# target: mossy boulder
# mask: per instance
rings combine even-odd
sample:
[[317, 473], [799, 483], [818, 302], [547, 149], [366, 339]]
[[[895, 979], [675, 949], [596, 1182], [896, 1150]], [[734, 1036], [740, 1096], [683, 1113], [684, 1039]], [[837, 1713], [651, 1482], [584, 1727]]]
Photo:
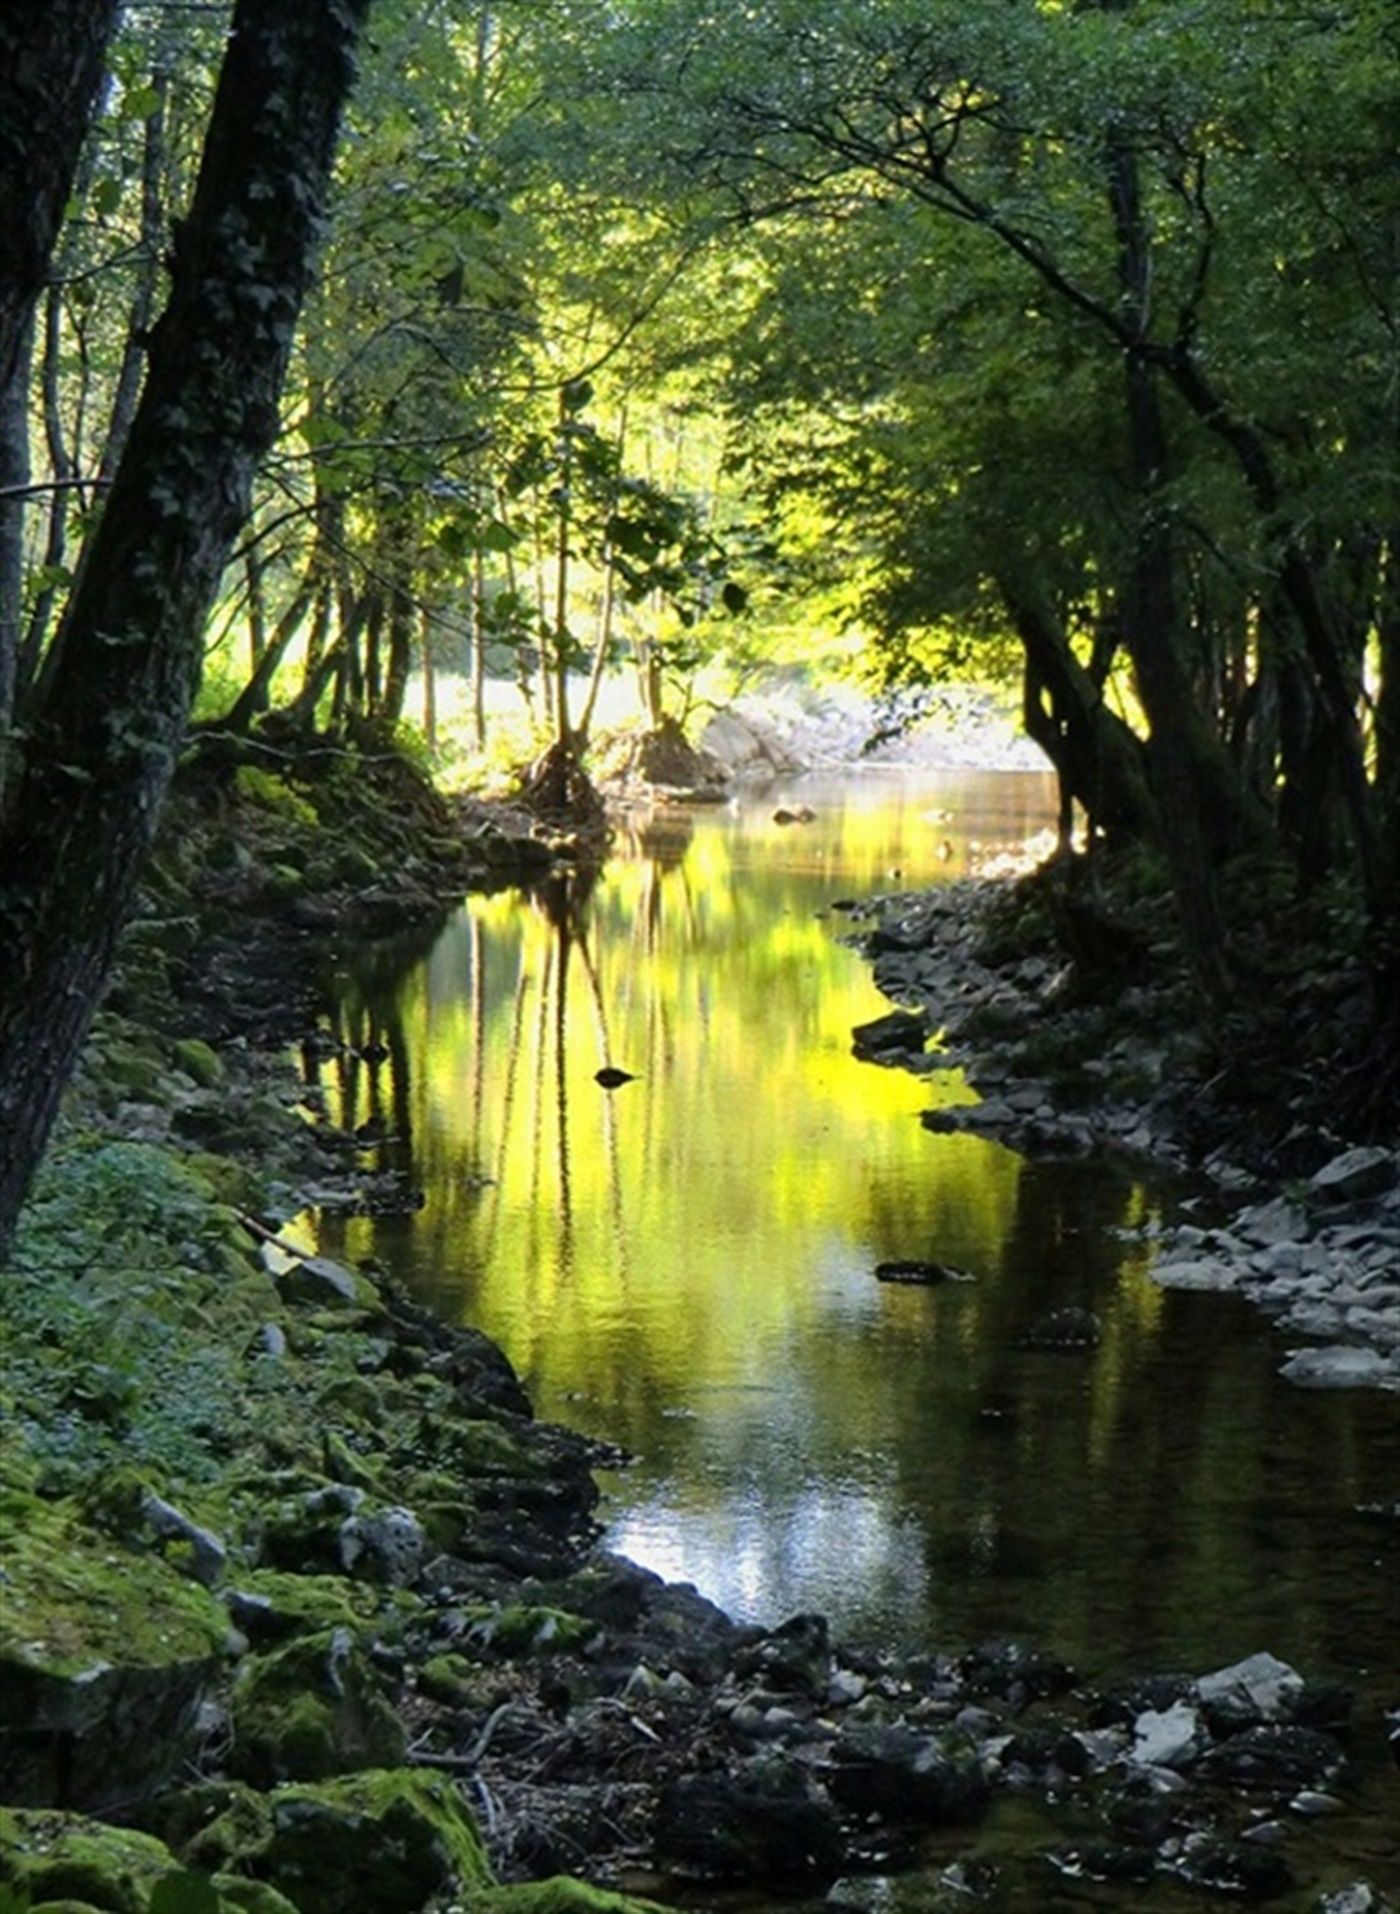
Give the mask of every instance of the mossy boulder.
[[36, 1807], [59, 1803], [90, 1809], [160, 1784], [193, 1752], [197, 1706], [222, 1669], [228, 1638], [227, 1616], [210, 1594], [157, 1556], [130, 1550], [89, 1526], [75, 1503], [49, 1501], [16, 1490], [0, 1493], [0, 1560], [4, 1566], [4, 1600], [0, 1607], [0, 1791], [11, 1804]]
[[491, 1878], [477, 1829], [457, 1789], [445, 1777], [413, 1770], [363, 1772], [338, 1781], [279, 1789], [273, 1797], [274, 1834], [261, 1871], [306, 1914], [410, 1914], [441, 1894], [489, 1887]]
[[237, 1776], [260, 1787], [291, 1780], [307, 1781], [345, 1774], [363, 1767], [396, 1767], [406, 1753], [406, 1731], [366, 1650], [349, 1628], [336, 1628], [298, 1639], [271, 1654], [250, 1656], [240, 1669], [231, 1697], [234, 1744], [230, 1764]]
[[469, 1637], [472, 1644], [512, 1660], [535, 1654], [555, 1654], [576, 1651], [601, 1633], [596, 1622], [561, 1609], [545, 1605], [519, 1602], [469, 1607], [462, 1612], [470, 1624]]
[[271, 1843], [273, 1826], [270, 1796], [244, 1783], [232, 1781], [207, 1781], [177, 1790], [149, 1804], [141, 1817], [144, 1829], [166, 1843], [184, 1867], [211, 1873], [254, 1874]]
[[171, 1048], [172, 1060], [179, 1069], [201, 1088], [212, 1089], [226, 1081], [226, 1071], [222, 1061], [213, 1047], [202, 1039], [189, 1037], [174, 1039]]
[[417, 1690], [424, 1697], [448, 1706], [468, 1706], [477, 1701], [480, 1693], [481, 1671], [480, 1666], [461, 1655], [449, 1652], [429, 1658], [417, 1670]]
[[458, 1896], [455, 1904], [463, 1914], [663, 1914], [659, 1904], [615, 1893], [566, 1876], [557, 1876], [531, 1883], [474, 1890]]
[[38, 1914], [41, 1908], [56, 1914], [218, 1914], [300, 1914], [293, 1904], [270, 1885], [225, 1874], [210, 1875], [184, 1868], [160, 1839], [132, 1829], [113, 1827], [75, 1815], [55, 1812], [0, 1809], [0, 1891], [8, 1892], [10, 1904]]
[[298, 1575], [265, 1568], [241, 1572], [222, 1595], [236, 1628], [257, 1648], [284, 1644], [293, 1637], [342, 1628], [358, 1630], [371, 1624], [382, 1604], [379, 1596], [371, 1587], [352, 1583], [338, 1575]]

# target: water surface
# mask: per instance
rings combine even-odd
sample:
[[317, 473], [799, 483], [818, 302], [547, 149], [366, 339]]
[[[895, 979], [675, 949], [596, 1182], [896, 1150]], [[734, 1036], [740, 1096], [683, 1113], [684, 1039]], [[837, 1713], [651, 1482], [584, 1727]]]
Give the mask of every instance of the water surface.
[[[1297, 1391], [1276, 1378], [1283, 1349], [1258, 1314], [1229, 1299], [1158, 1290], [1146, 1277], [1142, 1230], [1177, 1193], [1150, 1189], [1108, 1166], [1030, 1163], [986, 1140], [930, 1134], [919, 1113], [973, 1094], [955, 1070], [920, 1077], [854, 1060], [851, 1027], [887, 1010], [832, 904], [961, 873], [973, 852], [1024, 839], [1053, 818], [1050, 781], [1019, 773], [803, 781], [639, 826], [591, 888], [471, 899], [426, 950], [384, 950], [348, 966], [337, 987], [340, 1033], [354, 1049], [326, 1078], [338, 1118], [382, 1138], [368, 1158], [409, 1175], [425, 1201], [408, 1216], [323, 1220], [322, 1241], [333, 1253], [380, 1255], [444, 1315], [480, 1325], [507, 1350], [542, 1414], [622, 1444], [637, 1460], [606, 1480], [609, 1542], [670, 1578], [690, 1581], [737, 1616], [769, 1623], [819, 1608], [846, 1639], [951, 1649], [997, 1636], [1028, 1640], [1098, 1674], [1215, 1667], [1264, 1647], [1311, 1674], [1356, 1684], [1372, 1721], [1400, 1691], [1395, 1499], [1400, 1451], [1393, 1397]], [[1097, 1351], [1065, 1356], [1022, 1346], [1034, 1318], [1064, 1303], [1092, 1306], [1104, 1324]], [[967, 1276], [930, 1290], [877, 1283], [878, 1262], [933, 1257]], [[594, 1080], [604, 1064], [635, 1073], [611, 1093]], [[781, 825], [773, 813], [802, 806], [813, 818]]]

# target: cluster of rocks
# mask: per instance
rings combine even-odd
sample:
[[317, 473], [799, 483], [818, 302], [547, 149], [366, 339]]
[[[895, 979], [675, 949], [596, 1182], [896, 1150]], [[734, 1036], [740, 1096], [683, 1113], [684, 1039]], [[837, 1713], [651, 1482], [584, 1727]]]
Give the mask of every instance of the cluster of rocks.
[[[1263, 1900], [1299, 1886], [1287, 1852], [1292, 1835], [1341, 1805], [1331, 1789], [1346, 1763], [1347, 1701], [1264, 1654], [1198, 1679], [1167, 1675], [1119, 1690], [1091, 1688], [1063, 1663], [1011, 1644], [989, 1644], [959, 1656], [872, 1654], [831, 1642], [822, 1617], [802, 1614], [769, 1631], [735, 1626], [690, 1590], [668, 1586], [622, 1560], [592, 1564], [569, 1583], [532, 1589], [586, 1625], [573, 1650], [482, 1696], [480, 1670], [462, 1671], [456, 1713], [441, 1708], [426, 1729], [421, 1758], [455, 1764], [464, 1745], [473, 1782], [516, 1867], [535, 1872], [566, 1866], [635, 1890], [670, 1895], [704, 1882], [824, 1895], [830, 1908], [875, 1907], [888, 1897], [891, 1875], [918, 1864], [927, 1908], [1030, 1905], [1052, 1870], [1105, 1883], [1173, 1879], [1212, 1892]], [[1000, 1799], [1037, 1798], [1076, 1831], [1034, 1861], [996, 1853], [978, 1832]]]
[[[223, 1461], [214, 1479], [125, 1466], [60, 1496], [10, 1455], [0, 1507], [5, 1583], [0, 1673], [0, 1884], [27, 1905], [237, 1914], [397, 1914], [455, 1906], [465, 1914], [622, 1913], [637, 1895], [803, 1892], [841, 1910], [882, 1906], [894, 1874], [917, 1866], [927, 1908], [1030, 1905], [1051, 1871], [1104, 1883], [1170, 1881], [1206, 1892], [1263, 1898], [1296, 1888], [1320, 1912], [1385, 1907], [1362, 1881], [1340, 1902], [1293, 1854], [1316, 1816], [1337, 1808], [1350, 1737], [1347, 1698], [1264, 1656], [1210, 1675], [1097, 1686], [1058, 1660], [1003, 1642], [956, 1654], [878, 1652], [836, 1642], [815, 1614], [767, 1628], [738, 1624], [701, 1596], [598, 1548], [595, 1472], [624, 1458], [533, 1417], [519, 1378], [480, 1332], [444, 1324], [373, 1272], [290, 1251], [254, 1219], [221, 1210], [210, 1254], [128, 1294], [125, 1307], [200, 1326], [230, 1357], [219, 1375], [202, 1367], [202, 1418]], [[1032, 1801], [1065, 1831], [1032, 1855], [1006, 1853], [989, 1833], [1000, 1802]], [[105, 1275], [88, 1277], [99, 1310]]]
[[[581, 1876], [622, 1896], [687, 1894], [699, 1884], [826, 1895], [832, 1908], [876, 1906], [891, 1874], [918, 1864], [934, 1881], [927, 1907], [1025, 1905], [1027, 1865], [1106, 1882], [1172, 1881], [1263, 1900], [1297, 1886], [1293, 1836], [1342, 1804], [1332, 1791], [1347, 1761], [1349, 1699], [1264, 1655], [1202, 1677], [1162, 1676], [1120, 1688], [1093, 1686], [1060, 1660], [1000, 1642], [955, 1655], [865, 1651], [833, 1642], [821, 1616], [801, 1614], [770, 1630], [736, 1623], [699, 1595], [596, 1547], [594, 1470], [622, 1458], [534, 1419], [513, 1370], [478, 1332], [446, 1326], [386, 1285], [320, 1257], [272, 1256], [236, 1284], [250, 1376], [288, 1373], [293, 1397], [271, 1422], [248, 1400], [260, 1447], [285, 1447], [282, 1466], [236, 1470], [234, 1493], [194, 1512], [135, 1471], [94, 1486], [79, 1505], [14, 1489], [6, 1496], [8, 1625], [0, 1634], [0, 1880], [33, 1902], [110, 1907], [114, 1871], [138, 1914], [187, 1905], [224, 1914], [329, 1914], [346, 1905], [391, 1914], [446, 1905], [487, 1914], [532, 1914], [529, 1883], [551, 1882], [550, 1909], [607, 1908], [557, 1878]], [[978, 1829], [1006, 1797], [1040, 1800], [1076, 1830], [1034, 1863], [984, 1853]]]
[[953, 684], [897, 691], [877, 700], [867, 697], [852, 685], [815, 686], [775, 676], [762, 686], [748, 690], [712, 718], [701, 736], [702, 747], [736, 776], [768, 777], [812, 770], [849, 770], [853, 765], [868, 768], [998, 768], [1044, 771], [1049, 767], [1041, 751], [1022, 734], [1014, 710], [981, 688]]
[[1195, 1148], [1189, 1138], [1190, 1087], [1199, 1083], [1203, 1056], [1193, 1022], [1167, 992], [1144, 981], [1125, 981], [1107, 1000], [1076, 1001], [1065, 964], [1044, 951], [1000, 950], [987, 934], [987, 916], [1004, 890], [994, 879], [982, 878], [837, 908], [874, 917], [853, 939], [872, 962], [875, 982], [899, 1008], [853, 1032], [856, 1054], [923, 1074], [961, 1065], [980, 1100], [932, 1110], [923, 1119], [929, 1129], [991, 1136], [1028, 1155], [1078, 1157], [1111, 1152], [1171, 1179], [1203, 1181], [1208, 1192], [1189, 1201], [1196, 1218], [1161, 1229], [1151, 1274], [1166, 1287], [1235, 1290], [1259, 1305], [1300, 1341], [1282, 1368], [1287, 1379], [1310, 1386], [1368, 1386], [1400, 1391], [1400, 1149], [1376, 1145], [1349, 1147], [1319, 1131], [1306, 1140], [1315, 1166], [1279, 1192], [1232, 1158], [1228, 1147]]
[[1341, 1152], [1293, 1192], [1242, 1204], [1218, 1227], [1181, 1222], [1162, 1233], [1150, 1274], [1163, 1287], [1230, 1290], [1242, 1293], [1278, 1322], [1284, 1333], [1299, 1340], [1280, 1370], [1287, 1380], [1311, 1387], [1370, 1386], [1400, 1390], [1400, 1168], [1395, 1151], [1365, 1145]]

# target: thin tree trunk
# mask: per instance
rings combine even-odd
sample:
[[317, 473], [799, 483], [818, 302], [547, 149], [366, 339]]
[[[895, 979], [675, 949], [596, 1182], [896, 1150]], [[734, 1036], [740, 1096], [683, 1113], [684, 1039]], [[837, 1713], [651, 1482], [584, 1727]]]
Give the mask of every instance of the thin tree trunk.
[[432, 617], [427, 608], [423, 607], [420, 612], [419, 621], [423, 684], [423, 726], [429, 749], [436, 753], [438, 743], [436, 665], [433, 652]]
[[170, 76], [165, 56], [158, 56], [150, 79], [156, 103], [144, 123], [143, 139], [140, 254], [137, 282], [129, 311], [124, 349], [97, 474], [104, 484], [112, 478], [131, 427], [145, 367], [145, 343], [154, 311], [166, 218], [162, 187], [166, 158], [166, 115]]
[[28, 402], [32, 326], [25, 329], [8, 382], [0, 390], [0, 813], [10, 760], [10, 729], [15, 706], [23, 616], [24, 556], [28, 485], [31, 477]]
[[472, 556], [470, 605], [471, 624], [470, 645], [470, 697], [474, 738], [478, 751], [484, 751], [486, 739], [485, 685], [486, 669], [485, 598], [485, 579], [484, 554], [477, 549]]

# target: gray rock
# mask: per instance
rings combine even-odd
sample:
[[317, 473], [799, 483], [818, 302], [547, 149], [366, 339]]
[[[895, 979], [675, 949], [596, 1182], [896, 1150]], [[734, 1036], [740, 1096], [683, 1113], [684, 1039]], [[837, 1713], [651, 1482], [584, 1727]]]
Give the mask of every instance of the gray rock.
[[1304, 1690], [1304, 1679], [1287, 1664], [1267, 1652], [1260, 1652], [1232, 1665], [1199, 1678], [1195, 1684], [1196, 1696], [1217, 1721], [1224, 1720], [1236, 1725], [1285, 1718]]
[[1269, 1247], [1298, 1240], [1307, 1234], [1306, 1223], [1294, 1206], [1282, 1196], [1270, 1202], [1244, 1210], [1236, 1216], [1233, 1227], [1237, 1234], [1256, 1246]]
[[182, 1541], [190, 1547], [189, 1571], [194, 1579], [209, 1588], [214, 1588], [222, 1577], [227, 1557], [226, 1548], [220, 1539], [152, 1491], [146, 1490], [142, 1496], [141, 1513], [148, 1527], [161, 1539]]
[[1378, 1351], [1364, 1348], [1337, 1346], [1307, 1348], [1297, 1351], [1282, 1366], [1279, 1373], [1284, 1379], [1304, 1387], [1325, 1388], [1374, 1387], [1384, 1383], [1393, 1376], [1392, 1368]]
[[1238, 1286], [1240, 1273], [1237, 1267], [1217, 1257], [1195, 1256], [1158, 1263], [1150, 1271], [1151, 1280], [1162, 1287], [1183, 1290], [1206, 1291], [1228, 1291]]
[[1319, 1199], [1329, 1202], [1343, 1202], [1391, 1190], [1397, 1183], [1397, 1159], [1395, 1153], [1381, 1146], [1358, 1146], [1344, 1152], [1317, 1171], [1310, 1181], [1310, 1189]]
[[358, 1513], [348, 1517], [339, 1530], [339, 1556], [347, 1573], [391, 1587], [407, 1587], [417, 1579], [426, 1555], [426, 1537], [417, 1516], [410, 1510], [398, 1506], [366, 1514]]
[[1323, 1896], [1317, 1907], [1317, 1914], [1390, 1914], [1391, 1906], [1368, 1881], [1358, 1880]]
[[1196, 1709], [1185, 1702], [1178, 1702], [1165, 1710], [1146, 1710], [1134, 1722], [1134, 1740], [1130, 1758], [1135, 1764], [1145, 1767], [1179, 1769], [1190, 1765], [1201, 1753], [1204, 1741], [1200, 1718]]

